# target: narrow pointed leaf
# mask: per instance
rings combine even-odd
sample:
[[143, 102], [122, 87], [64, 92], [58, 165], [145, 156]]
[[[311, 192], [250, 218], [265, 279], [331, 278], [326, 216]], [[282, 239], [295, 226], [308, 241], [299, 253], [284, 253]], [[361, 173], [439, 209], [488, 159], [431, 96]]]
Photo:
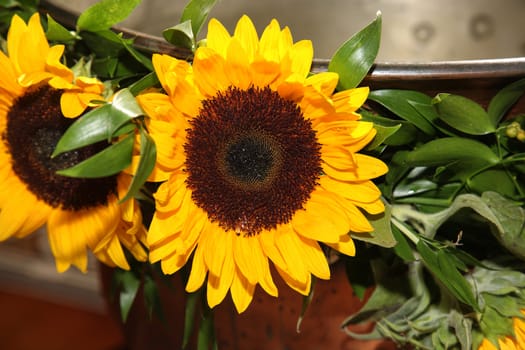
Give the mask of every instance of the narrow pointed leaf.
[[113, 137], [118, 136], [118, 132], [123, 126], [134, 118], [144, 114], [129, 89], [123, 89], [115, 94], [113, 102], [92, 110], [75, 121], [66, 131], [57, 144], [52, 155], [54, 157], [62, 153], [76, 149], [105, 140], [109, 142]]
[[120, 291], [119, 302], [122, 320], [125, 322], [128, 316], [137, 294], [140, 284], [140, 279], [132, 272], [134, 271], [116, 270]]
[[163, 37], [170, 43], [178, 47], [181, 47], [189, 49], [193, 51], [195, 50], [195, 38], [193, 33], [191, 23], [191, 19], [181, 23], [174, 26], [163, 31]]
[[69, 168], [57, 171], [57, 174], [70, 177], [95, 178], [110, 176], [118, 173], [129, 166], [131, 162], [134, 138], [132, 134], [91, 157]]
[[139, 191], [147, 180], [155, 165], [156, 159], [156, 146], [151, 136], [146, 133], [144, 129], [141, 128], [140, 131], [141, 139], [140, 156], [140, 160], [134, 176], [131, 183], [126, 196], [120, 201], [124, 202], [130, 198], [134, 197]]
[[419, 129], [428, 135], [435, 135], [435, 129], [429, 121], [411, 105], [411, 102], [417, 102], [421, 104], [425, 104], [430, 105], [432, 100], [430, 96], [424, 94], [416, 91], [389, 89], [377, 90], [370, 93], [368, 98], [382, 105], [401, 118], [410, 122]]
[[182, 23], [190, 20], [193, 34], [193, 38], [196, 38], [202, 27], [204, 23], [208, 17], [209, 13], [216, 4], [217, 0], [191, 0], [186, 6], [183, 11], [180, 21]]
[[114, 25], [126, 19], [141, 1], [142, 0], [101, 0], [101, 1], [91, 6], [80, 15], [77, 21], [77, 26], [78, 30], [85, 30], [93, 32], [109, 29]]
[[353, 36], [338, 49], [332, 58], [328, 66], [328, 70], [339, 74], [338, 90], [342, 90], [354, 88], [358, 85], [366, 75], [372, 66], [379, 50], [381, 33], [381, 15], [379, 12], [376, 19], [363, 29]]
[[312, 284], [308, 295], [307, 296], [303, 296], [301, 312], [296, 324], [296, 332], [300, 334], [300, 328], [306, 312], [309, 306], [313, 299], [314, 295], [314, 288], [316, 280], [314, 277], [312, 280]]
[[521, 79], [505, 87], [496, 94], [491, 100], [487, 110], [488, 114], [494, 125], [497, 125], [503, 118], [507, 112], [520, 98], [525, 92], [525, 79]]
[[71, 41], [75, 39], [75, 35], [63, 26], [54, 20], [51, 16], [47, 15], [47, 28], [46, 35], [47, 39], [51, 41], [66, 42]]
[[183, 336], [182, 349], [186, 349], [189, 343], [192, 334], [196, 319], [195, 316], [197, 305], [197, 301], [203, 296], [200, 290], [194, 293], [188, 293], [186, 296], [185, 312], [185, 316]]
[[483, 135], [495, 132], [496, 128], [496, 125], [487, 112], [478, 104], [472, 100], [462, 96], [442, 93], [436, 96], [433, 101], [434, 106], [439, 115], [440, 119], [457, 130], [470, 135]]

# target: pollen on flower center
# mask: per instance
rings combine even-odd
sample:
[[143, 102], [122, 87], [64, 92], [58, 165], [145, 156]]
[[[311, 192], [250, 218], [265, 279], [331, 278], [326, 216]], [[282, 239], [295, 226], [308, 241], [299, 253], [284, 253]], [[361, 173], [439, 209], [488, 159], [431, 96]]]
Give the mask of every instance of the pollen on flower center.
[[270, 137], [261, 132], [255, 132], [251, 134], [244, 134], [234, 139], [229, 143], [225, 145], [224, 150], [217, 155], [218, 169], [224, 177], [230, 182], [232, 186], [243, 188], [247, 190], [263, 190], [268, 188], [273, 182], [282, 164], [282, 153], [279, 144]]
[[7, 115], [7, 127], [5, 132], [2, 136], [11, 156], [13, 170], [18, 177], [36, 197], [55, 208], [59, 207], [66, 210], [78, 210], [106, 203], [108, 194], [116, 192], [116, 177], [93, 179], [70, 178], [56, 174], [57, 170], [70, 167], [103, 149], [103, 143], [62, 154], [54, 158], [50, 157], [58, 141], [64, 132], [71, 124], [73, 120], [64, 117], [61, 112], [60, 105], [61, 91], [45, 86], [27, 92], [22, 96], [15, 100]]
[[293, 101], [287, 100], [269, 88], [251, 88], [244, 90], [232, 87], [203, 102], [199, 115], [191, 121], [191, 127], [188, 131], [185, 147], [186, 159], [186, 169], [188, 173], [187, 185], [191, 189], [194, 202], [206, 212], [211, 220], [217, 222], [221, 227], [248, 235], [252, 235], [288, 222], [297, 210], [301, 210], [315, 187], [321, 170], [320, 145], [309, 120], [305, 119], [300, 109]]

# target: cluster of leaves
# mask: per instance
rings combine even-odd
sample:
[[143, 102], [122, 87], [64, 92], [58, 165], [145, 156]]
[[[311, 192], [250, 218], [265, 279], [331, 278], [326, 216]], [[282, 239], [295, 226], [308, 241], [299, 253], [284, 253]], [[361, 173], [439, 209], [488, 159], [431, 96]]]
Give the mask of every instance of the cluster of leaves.
[[[525, 234], [525, 144], [514, 131], [524, 125], [525, 115], [506, 115], [525, 92], [525, 80], [519, 80], [505, 87], [494, 96], [486, 108], [463, 96], [442, 93], [432, 97], [418, 91], [396, 90], [378, 90], [370, 92], [368, 108], [362, 111], [364, 118], [377, 124], [379, 142], [375, 142], [373, 151], [389, 164], [389, 172], [379, 186], [390, 208], [390, 224], [397, 244], [393, 250], [382, 250], [372, 247], [379, 259], [364, 261], [373, 268], [351, 267], [351, 271], [373, 272], [376, 278], [372, 283], [378, 286], [363, 309], [346, 320], [342, 327], [365, 321], [377, 321], [371, 334], [351, 336], [365, 338], [387, 338], [422, 349], [476, 349], [484, 336], [496, 344], [498, 337], [512, 334], [511, 317], [524, 317], [520, 310], [524, 306], [525, 298], [519, 288], [525, 276], [523, 267], [510, 264], [525, 259], [523, 238]], [[350, 278], [356, 291], [364, 290], [360, 284], [365, 278], [351, 274]], [[505, 264], [493, 265], [503, 256], [513, 257]], [[405, 277], [396, 281], [381, 277], [394, 274]], [[363, 259], [349, 262], [349, 264], [363, 263]]]

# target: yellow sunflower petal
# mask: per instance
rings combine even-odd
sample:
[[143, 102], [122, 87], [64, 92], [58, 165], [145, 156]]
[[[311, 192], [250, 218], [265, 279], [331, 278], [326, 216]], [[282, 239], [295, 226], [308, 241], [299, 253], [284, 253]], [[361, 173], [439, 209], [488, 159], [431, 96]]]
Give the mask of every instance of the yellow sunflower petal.
[[[207, 47], [213, 50], [219, 54], [223, 57], [226, 57], [226, 49], [228, 48], [231, 37], [230, 35], [223, 25], [216, 19], [212, 18], [208, 24]], [[240, 25], [244, 25], [244, 22]]]
[[378, 159], [373, 157], [361, 154], [355, 154], [354, 156], [356, 160], [357, 167], [351, 171], [342, 171], [330, 166], [326, 163], [322, 163], [323, 170], [326, 174], [340, 181], [359, 181], [373, 179], [385, 174], [389, 170], [385, 163]]
[[208, 270], [204, 261], [203, 250], [200, 245], [196, 248], [194, 256], [192, 260], [191, 270], [186, 286], [185, 290], [190, 293], [197, 291], [203, 284], [206, 278], [206, 273], [207, 275]]
[[322, 176], [319, 180], [321, 187], [326, 190], [337, 194], [345, 198], [364, 203], [371, 203], [376, 201], [381, 196], [381, 192], [373, 182], [369, 181], [356, 182], [340, 181], [327, 176]]
[[101, 206], [94, 208], [77, 211], [72, 211], [54, 210], [51, 214], [48, 220], [48, 232], [49, 240], [52, 252], [56, 259], [58, 271], [63, 271], [68, 268], [71, 264], [77, 266], [80, 270], [85, 272], [87, 268], [87, 247], [94, 249], [100, 240], [108, 233], [114, 232], [118, 224], [119, 212], [118, 204], [116, 199], [112, 199], [107, 206]]
[[251, 302], [253, 298], [253, 294], [255, 289], [255, 285], [250, 283], [241, 273], [237, 272], [234, 276], [231, 287], [231, 295], [235, 306], [238, 313], [241, 313], [245, 311]]
[[350, 226], [350, 221], [345, 211], [329, 192], [317, 190], [312, 193], [310, 200], [305, 205], [305, 210], [301, 210], [296, 212], [292, 220], [293, 229], [299, 234], [304, 237], [316, 240], [322, 242], [336, 243], [341, 235], [349, 232]]
[[319, 72], [321, 73], [314, 74], [308, 77], [305, 82], [305, 85], [312, 86], [317, 90], [323, 94], [328, 96], [332, 94], [336, 87], [338, 82], [339, 77], [337, 73], [331, 72]]
[[354, 112], [363, 105], [368, 97], [369, 91], [369, 87], [360, 87], [358, 88], [345, 90], [337, 93], [332, 96], [332, 99], [337, 110], [341, 112]]
[[225, 73], [229, 80], [231, 85], [235, 86], [242, 89], [247, 89], [252, 83], [251, 71], [249, 68], [249, 63], [248, 56], [241, 44], [238, 40], [234, 38], [231, 41], [227, 51], [227, 59], [225, 65]]
[[237, 24], [234, 32], [234, 36], [242, 46], [246, 55], [248, 62], [252, 62], [258, 49], [258, 36], [254, 24], [248, 16], [244, 15], [240, 18]]
[[0, 242], [13, 236], [22, 237], [32, 233], [45, 223], [47, 217], [51, 211], [51, 208], [40, 201], [30, 192], [25, 187], [17, 178], [8, 178], [0, 187], [0, 203], [2, 204], [0, 212]]
[[236, 273], [235, 264], [232, 252], [232, 244], [226, 245], [227, 249], [224, 261], [221, 271], [220, 275], [215, 275], [210, 272], [208, 276], [207, 295], [208, 305], [212, 308], [221, 303], [231, 286], [233, 280]]
[[60, 102], [63, 115], [68, 118], [73, 118], [79, 116], [84, 110], [86, 106], [83, 106], [80, 101], [77, 94], [69, 92], [64, 92], [61, 96]]
[[308, 273], [306, 281], [298, 281], [286, 271], [276, 266], [276, 269], [280, 275], [287, 284], [290, 287], [294, 290], [303, 295], [308, 295], [310, 291], [311, 287], [311, 275], [309, 274]]
[[330, 271], [328, 263], [325, 255], [317, 241], [302, 237], [298, 237], [302, 244], [298, 246], [300, 246], [304, 260], [309, 271], [314, 275], [319, 278], [324, 279], [330, 279]]
[[264, 30], [261, 36], [259, 44], [259, 51], [264, 60], [272, 62], [278, 62], [280, 58], [279, 55], [279, 49], [280, 45], [281, 33], [279, 23], [274, 18], [270, 23]]
[[200, 91], [207, 97], [212, 97], [216, 95], [217, 91], [222, 91], [229, 87], [230, 83], [228, 78], [225, 73], [225, 60], [223, 56], [219, 55], [216, 51], [212, 50], [208, 47], [201, 47], [196, 51], [193, 66], [195, 81]]
[[255, 284], [259, 281], [265, 279], [265, 274], [269, 271], [267, 267], [268, 262], [267, 257], [263, 254], [263, 250], [257, 237], [245, 237], [240, 235], [233, 237], [233, 254], [235, 257], [235, 261], [236, 265], [244, 276], [247, 278], [250, 283]]
[[277, 247], [281, 253], [287, 267], [286, 271], [291, 278], [298, 282], [303, 284], [306, 283], [310, 275], [309, 271], [306, 267], [305, 258], [302, 253], [301, 246], [299, 245], [303, 244], [295, 233], [291, 229], [283, 230], [276, 236], [275, 242]]
[[329, 246], [343, 254], [349, 256], [355, 256], [356, 251], [354, 242], [350, 236], [351, 235], [343, 235], [337, 243], [325, 243]]

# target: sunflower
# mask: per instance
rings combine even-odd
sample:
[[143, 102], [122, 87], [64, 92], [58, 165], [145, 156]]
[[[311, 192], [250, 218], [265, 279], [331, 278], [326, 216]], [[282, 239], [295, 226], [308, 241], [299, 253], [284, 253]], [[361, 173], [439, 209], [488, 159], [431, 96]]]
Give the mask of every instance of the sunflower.
[[[498, 342], [497, 346], [489, 340], [485, 338], [482, 342], [478, 349], [479, 350], [525, 350], [525, 319], [516, 317], [513, 320], [513, 336], [508, 336], [498, 339]], [[525, 310], [521, 310], [521, 313], [525, 316]]]
[[159, 158], [159, 166], [168, 177], [155, 194], [156, 209], [148, 234], [151, 262], [160, 261], [163, 272], [169, 274], [176, 272], [192, 258], [191, 270], [186, 288], [189, 293], [202, 287], [207, 277], [207, 298], [210, 308], [220, 304], [229, 290], [239, 314], [249, 306], [257, 283], [271, 296], [279, 295], [272, 276], [270, 260], [277, 272], [291, 288], [305, 295], [310, 292], [312, 275], [322, 279], [330, 279], [330, 270], [321, 243], [347, 255], [355, 255], [355, 247], [349, 232], [373, 232], [372, 228], [362, 210], [375, 215], [384, 211], [379, 189], [370, 180], [386, 173], [388, 167], [380, 160], [357, 152], [372, 140], [376, 132], [371, 123], [362, 121], [356, 111], [366, 100], [369, 89], [364, 87], [334, 93], [338, 80], [338, 74], [328, 72], [308, 75], [314, 54], [311, 41], [294, 42], [288, 28], [281, 29], [278, 21], [272, 20], [259, 39], [253, 24], [247, 16], [242, 16], [232, 36], [215, 18], [209, 22], [207, 46], [196, 49], [193, 65], [166, 55], [153, 55], [153, 64], [165, 93], [147, 93], [137, 97], [155, 129], [166, 124], [171, 144], [163, 138], [157, 148], [170, 147], [162, 152], [174, 154], [169, 162]]
[[103, 84], [96, 79], [85, 77], [75, 77], [70, 69], [59, 61], [65, 49], [63, 45], [49, 46], [41, 25], [39, 15], [34, 13], [27, 24], [17, 16], [13, 17], [7, 38], [8, 55], [0, 52], [0, 172], [0, 240], [27, 236], [46, 223], [51, 250], [55, 257], [57, 270], [63, 271], [73, 265], [85, 272], [87, 268], [87, 250], [92, 250], [99, 259], [110, 265], [129, 268], [122, 246], [126, 246], [138, 259], [145, 260], [146, 254], [139, 241], [147, 234], [142, 226], [140, 212], [133, 201], [120, 205], [119, 199], [130, 180], [124, 175], [98, 179], [80, 179], [64, 177], [56, 174], [56, 170], [69, 167], [101, 150], [106, 145], [97, 145], [66, 153], [51, 159], [51, 155], [58, 140], [76, 117], [91, 105], [91, 99], [102, 99]]

